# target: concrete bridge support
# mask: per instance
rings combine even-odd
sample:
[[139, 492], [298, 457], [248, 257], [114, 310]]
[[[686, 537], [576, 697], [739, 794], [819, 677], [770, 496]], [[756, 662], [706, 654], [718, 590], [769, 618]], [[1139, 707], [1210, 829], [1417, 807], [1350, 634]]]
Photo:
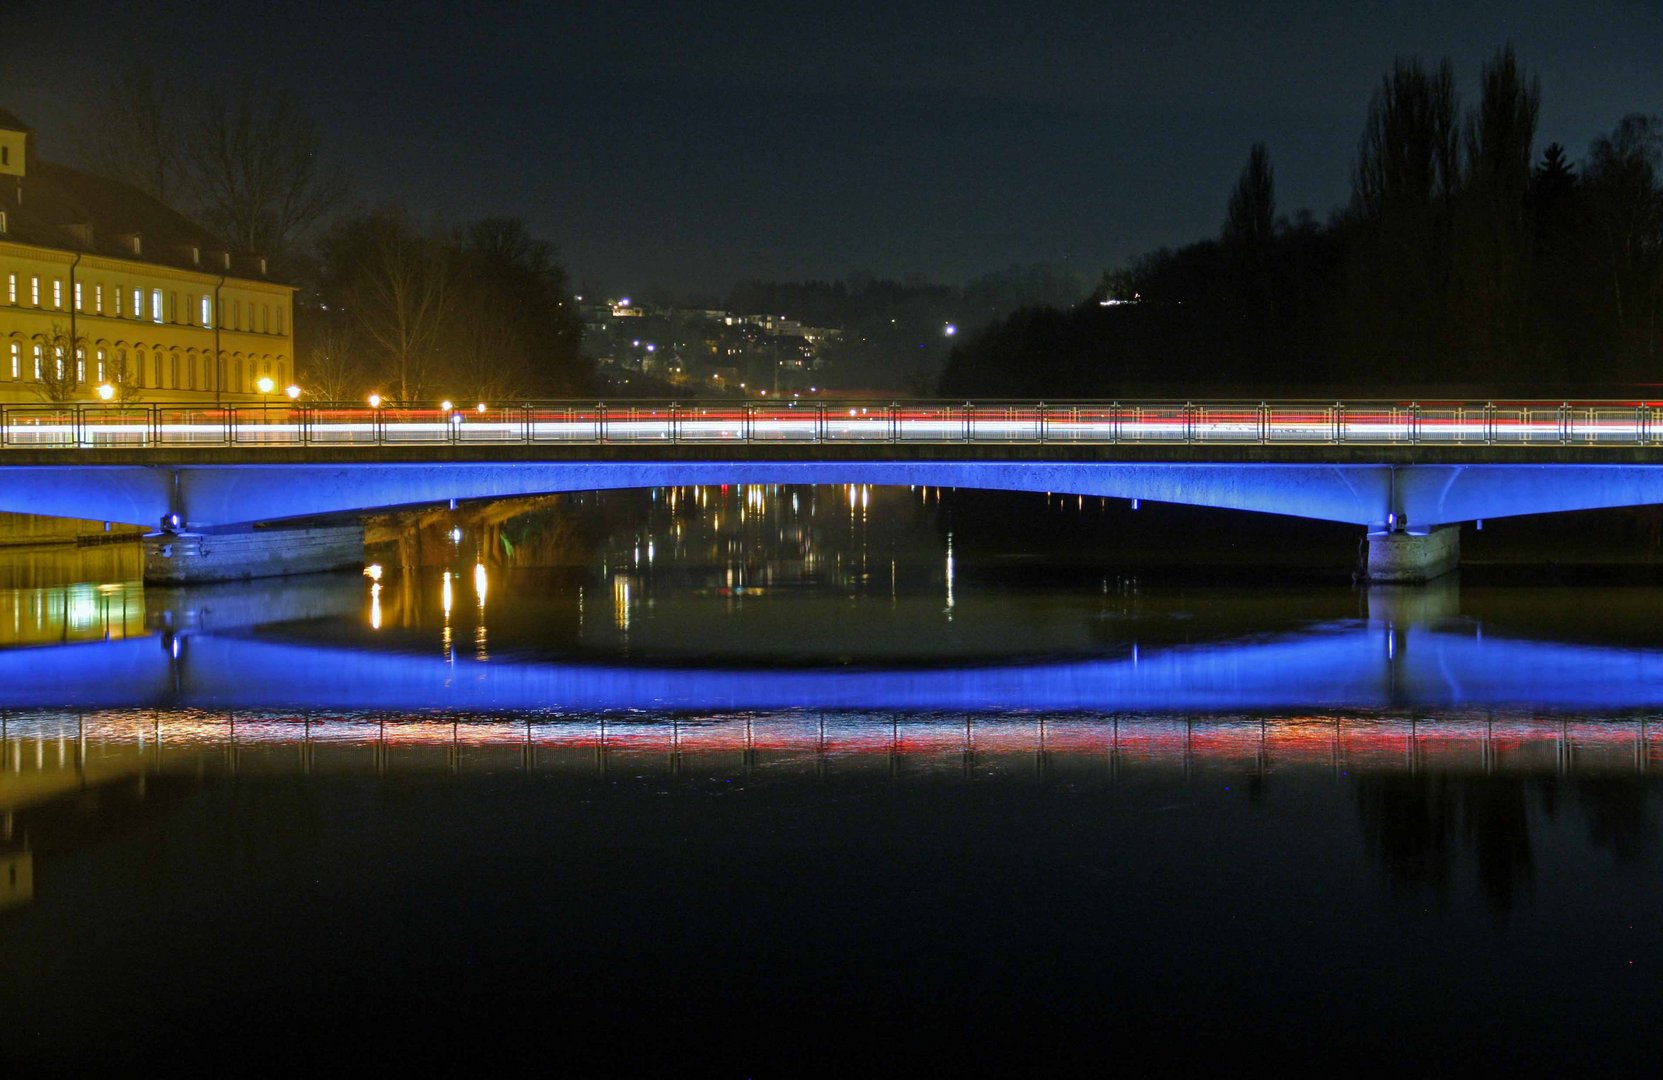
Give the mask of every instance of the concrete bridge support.
[[1457, 569], [1460, 560], [1459, 525], [1437, 526], [1426, 533], [1371, 531], [1366, 536], [1366, 549], [1360, 574], [1361, 580], [1371, 584], [1416, 584], [1434, 580]]
[[156, 532], [144, 536], [144, 578], [147, 584], [179, 585], [242, 580], [361, 568], [364, 560], [364, 530], [360, 524], [303, 527], [269, 527], [220, 532]]

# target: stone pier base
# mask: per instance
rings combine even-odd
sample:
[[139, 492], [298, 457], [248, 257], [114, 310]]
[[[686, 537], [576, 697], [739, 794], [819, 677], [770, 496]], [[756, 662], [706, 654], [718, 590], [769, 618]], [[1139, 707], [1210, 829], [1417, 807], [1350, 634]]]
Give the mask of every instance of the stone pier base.
[[364, 555], [364, 532], [361, 524], [310, 527], [253, 529], [239, 532], [177, 533], [148, 533], [144, 538], [144, 577], [147, 584], [179, 585], [295, 575], [362, 567]]
[[1437, 527], [1424, 535], [1399, 532], [1370, 532], [1366, 539], [1367, 550], [1360, 576], [1361, 580], [1371, 584], [1410, 584], [1430, 581], [1455, 570], [1459, 563], [1459, 525]]

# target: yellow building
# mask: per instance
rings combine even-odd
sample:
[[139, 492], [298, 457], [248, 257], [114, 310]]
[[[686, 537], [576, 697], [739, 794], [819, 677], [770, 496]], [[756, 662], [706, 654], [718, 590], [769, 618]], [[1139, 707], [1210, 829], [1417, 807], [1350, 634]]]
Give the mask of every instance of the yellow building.
[[267, 280], [263, 256], [234, 253], [176, 211], [133, 187], [39, 159], [30, 128], [0, 109], [0, 404], [99, 401], [99, 384], [110, 383], [119, 399], [149, 403], [198, 403], [259, 401], [258, 380], [268, 376], [279, 394], [293, 379], [292, 287]]

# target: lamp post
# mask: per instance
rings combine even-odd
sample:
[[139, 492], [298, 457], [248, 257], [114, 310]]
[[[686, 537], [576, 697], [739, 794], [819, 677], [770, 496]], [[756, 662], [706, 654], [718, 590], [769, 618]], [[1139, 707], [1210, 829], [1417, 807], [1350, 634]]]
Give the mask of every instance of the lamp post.
[[382, 396], [377, 392], [371, 392], [368, 396], [367, 401], [372, 411], [372, 433], [375, 442], [379, 444], [381, 440], [381, 431], [379, 410], [383, 402]]
[[268, 423], [268, 417], [269, 397], [275, 386], [274, 381], [268, 376], [261, 376], [256, 382], [256, 386], [262, 398], [262, 424]]

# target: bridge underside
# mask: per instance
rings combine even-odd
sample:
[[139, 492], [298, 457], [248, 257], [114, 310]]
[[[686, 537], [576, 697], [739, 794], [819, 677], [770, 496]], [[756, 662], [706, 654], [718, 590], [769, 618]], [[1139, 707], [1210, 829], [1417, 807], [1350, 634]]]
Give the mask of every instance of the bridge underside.
[[0, 470], [0, 511], [34, 513], [153, 526], [177, 514], [177, 529], [202, 532], [227, 531], [257, 523], [466, 500], [619, 489], [728, 484], [927, 486], [1052, 493], [1144, 500], [1293, 516], [1363, 526], [1373, 535], [1434, 533], [1442, 526], [1489, 518], [1663, 503], [1663, 465], [1574, 463], [1428, 464], [1148, 461], [918, 460], [738, 460], [365, 462], [320, 464], [16, 465]]

